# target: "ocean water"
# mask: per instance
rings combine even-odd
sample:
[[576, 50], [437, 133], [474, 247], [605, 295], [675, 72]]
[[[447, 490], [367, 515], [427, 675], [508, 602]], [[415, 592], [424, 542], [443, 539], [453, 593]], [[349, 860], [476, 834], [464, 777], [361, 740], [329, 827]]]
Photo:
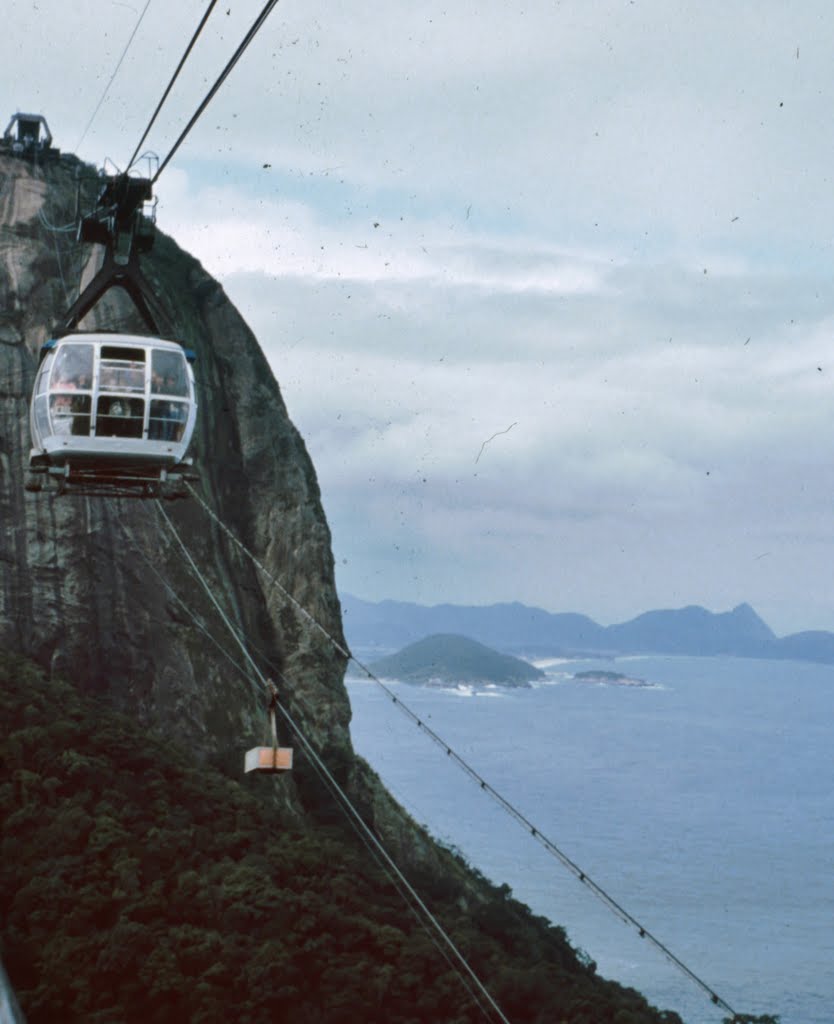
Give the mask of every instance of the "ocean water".
[[[549, 664], [547, 681], [527, 690], [436, 690], [393, 683], [392, 690], [521, 812], [737, 1012], [780, 1014], [782, 1024], [830, 1024], [834, 1019], [834, 762], [831, 739], [834, 716], [834, 667], [747, 659], [645, 657]], [[509, 883], [516, 897], [567, 930], [569, 939], [595, 960], [602, 975], [639, 989], [658, 1007], [676, 1010], [688, 1024], [719, 1024], [726, 1014], [528, 835], [418, 729], [373, 682], [348, 679], [354, 744], [412, 816], [497, 883]], [[640, 688], [575, 682], [572, 673], [596, 668], [620, 672], [653, 684]]]

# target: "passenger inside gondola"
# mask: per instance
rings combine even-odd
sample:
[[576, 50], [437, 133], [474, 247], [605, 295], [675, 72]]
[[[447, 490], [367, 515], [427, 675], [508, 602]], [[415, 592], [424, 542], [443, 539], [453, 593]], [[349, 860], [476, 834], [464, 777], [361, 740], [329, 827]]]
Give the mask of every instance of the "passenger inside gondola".
[[89, 435], [91, 402], [90, 391], [92, 377], [93, 351], [90, 345], [66, 346], [59, 354], [52, 369], [50, 389], [50, 410], [53, 429], [56, 434]]
[[151, 394], [169, 397], [165, 399], [153, 399], [151, 403], [148, 427], [148, 440], [180, 442], [185, 430], [188, 412], [186, 404], [175, 399], [188, 397], [188, 387], [183, 358], [179, 354], [165, 351], [155, 351], [152, 355]]
[[52, 390], [64, 390], [89, 389], [93, 373], [93, 350], [91, 345], [69, 345], [62, 348], [59, 352], [52, 371]]
[[153, 351], [152, 356], [152, 392], [180, 397], [186, 397], [188, 393], [188, 387], [184, 361], [180, 353], [165, 351]]
[[76, 436], [89, 436], [91, 419], [90, 420], [91, 402], [91, 396], [88, 394], [72, 396], [70, 409], [73, 417], [71, 433]]
[[100, 396], [98, 400], [96, 423], [96, 436], [104, 437], [141, 438], [143, 432], [144, 402], [140, 399], [127, 398], [120, 396]]
[[182, 437], [187, 417], [187, 410], [185, 405], [181, 402], [161, 400], [152, 400], [151, 404], [148, 431], [149, 440], [180, 441]]
[[72, 398], [69, 394], [53, 394], [50, 398], [50, 411], [53, 433], [58, 434], [71, 434], [73, 425]]

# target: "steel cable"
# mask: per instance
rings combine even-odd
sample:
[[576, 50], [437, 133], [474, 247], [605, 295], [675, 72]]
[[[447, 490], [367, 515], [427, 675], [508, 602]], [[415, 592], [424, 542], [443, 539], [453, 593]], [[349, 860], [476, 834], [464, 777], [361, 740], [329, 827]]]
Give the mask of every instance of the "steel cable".
[[[485, 1006], [481, 996], [426, 921], [420, 915], [418, 908], [414, 906], [409, 893], [356, 822], [344, 807], [341, 790], [332, 788], [329, 780], [322, 772], [315, 761], [308, 762], [325, 788], [330, 792], [335, 802], [344, 812], [348, 822], [357, 837], [389, 880], [429, 939], [459, 978], [474, 1003], [488, 1019], [491, 1015], [489, 1007]], [[128, 540], [171, 597], [196, 626], [245, 679], [257, 696], [264, 696], [264, 685], [259, 685], [250, 672], [228, 652], [208, 627], [175, 591], [173, 587], [147, 556], [123, 520], [119, 519], [118, 523]], [[271, 665], [276, 676], [289, 688], [293, 683], [276, 666]], [[227, 619], [225, 623], [239, 645], [243, 647], [243, 639]], [[259, 652], [266, 662], [272, 664], [267, 656]]]
[[134, 164], [140, 149], [153, 126], [158, 115], [205, 25], [215, 5], [218, 0], [210, 0], [209, 5], [198, 25], [175, 70], [134, 151], [127, 166], [128, 172]]
[[506, 798], [487, 781], [459, 754], [383, 683], [371, 670], [352, 654], [316, 620], [262, 564], [218, 517], [191, 485], [187, 483], [190, 492], [218, 526], [304, 617], [328, 639], [337, 651], [356, 664], [368, 678], [379, 686], [390, 700], [461, 768], [467, 775], [550, 854], [564, 866], [625, 924], [634, 928], [640, 937], [647, 940], [675, 967], [703, 991], [713, 1004], [726, 1010], [734, 1020], [739, 1016], [726, 1001], [620, 904]]
[[152, 186], [156, 182], [214, 96], [220, 88], [256, 35], [271, 12], [277, 4], [279, 0], [268, 0], [264, 7], [233, 55], [185, 127], [165, 158], [161, 163], [151, 182]]
[[132, 32], [111, 76], [106, 85], [101, 97], [98, 102], [83, 132], [81, 137], [75, 147], [75, 153], [79, 149], [91, 127], [123, 62], [149, 7], [151, 0], [146, 0], [145, 6], [142, 11], [134, 27]]
[[[468, 976], [497, 1018], [504, 1024], [510, 1024], [508, 1019], [454, 942], [397, 865], [381, 841], [371, 829], [327, 767], [294, 718], [283, 704], [276, 700], [275, 706], [300, 742], [316, 769], [327, 782], [333, 793], [338, 794], [341, 805], [348, 816], [363, 833], [394, 874], [411, 899], [442, 939], [460, 967]], [[244, 657], [248, 661], [261, 684], [266, 695], [269, 691], [269, 685], [248, 650], [247, 646], [234, 628], [208, 582], [204, 577], [161, 503], [157, 499], [156, 506], [178, 544], [192, 572], [201, 584], [225, 625], [238, 644]]]

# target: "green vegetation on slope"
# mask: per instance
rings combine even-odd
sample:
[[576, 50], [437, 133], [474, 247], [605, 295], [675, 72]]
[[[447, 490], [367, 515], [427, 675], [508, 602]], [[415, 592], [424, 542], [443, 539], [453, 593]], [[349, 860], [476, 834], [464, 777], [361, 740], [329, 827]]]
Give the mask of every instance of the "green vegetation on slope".
[[[269, 798], [272, 780], [251, 777], [242, 784], [195, 762], [184, 751], [148, 737], [136, 723], [62, 683], [48, 682], [38, 668], [20, 658], [0, 654], [0, 821], [0, 952], [29, 1023], [229, 1024], [376, 1022], [380, 1024], [474, 1024], [485, 1019], [434, 944], [350, 830], [313, 825], [302, 829], [283, 826]], [[653, 1011], [638, 993], [595, 977], [593, 964], [573, 951], [562, 932], [512, 899], [507, 888], [477, 882], [492, 898], [473, 900], [473, 876], [447, 852], [448, 874], [412, 878], [424, 898], [442, 920], [511, 1021], [583, 1024], [675, 1024], [678, 1015]]]
[[532, 680], [542, 678], [544, 674], [534, 666], [521, 659], [500, 653], [478, 642], [457, 634], [435, 634], [407, 646], [397, 653], [376, 661], [370, 666], [377, 675], [394, 678], [413, 683], [488, 683], [505, 686], [525, 686]]

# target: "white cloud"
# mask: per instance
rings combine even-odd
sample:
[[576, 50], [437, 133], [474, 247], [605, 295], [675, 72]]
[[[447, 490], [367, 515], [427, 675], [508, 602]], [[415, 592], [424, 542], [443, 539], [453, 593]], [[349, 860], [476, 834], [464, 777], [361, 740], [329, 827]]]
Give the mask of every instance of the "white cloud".
[[345, 225], [322, 220], [311, 205], [281, 198], [249, 196], [236, 187], [194, 188], [183, 171], [171, 170], [161, 191], [160, 218], [184, 248], [198, 253], [207, 270], [218, 276], [255, 272], [270, 277], [300, 277], [313, 280], [380, 284], [390, 300], [395, 287], [415, 282], [441, 288], [470, 288], [494, 294], [536, 292], [565, 295], [598, 293], [605, 287], [605, 268], [600, 257], [587, 253], [572, 253], [545, 241], [474, 232], [464, 234], [436, 221], [383, 222], [370, 219]]
[[[522, 594], [548, 607], [577, 607], [611, 621], [650, 605], [699, 600], [716, 608], [757, 597], [745, 585], [757, 586], [762, 613], [773, 608], [792, 629], [825, 621], [827, 602], [791, 568], [812, 564], [805, 538], [819, 533], [834, 450], [829, 381], [816, 362], [831, 325], [825, 317], [796, 326], [767, 319], [748, 342], [746, 311], [735, 301], [739, 288], [766, 307], [791, 283], [734, 271], [722, 305], [703, 316], [701, 272], [672, 274], [677, 337], [665, 338], [666, 288], [654, 285], [654, 268], [630, 265], [618, 283], [590, 301], [582, 292], [566, 296], [518, 295], [508, 304], [449, 281], [444, 289], [408, 284], [408, 302], [392, 314], [397, 287], [353, 286], [350, 301], [331, 284], [277, 282], [269, 320], [282, 334], [287, 308], [303, 325], [303, 334], [264, 342], [290, 408], [313, 452], [343, 565], [341, 585], [371, 595], [431, 600], [497, 600]], [[229, 279], [228, 289], [259, 319], [252, 278]], [[424, 344], [409, 321], [418, 307]], [[609, 585], [619, 572], [627, 575], [628, 586]], [[786, 592], [794, 593], [794, 616], [786, 605]], [[561, 567], [556, 588], [549, 560]]]
[[[831, 557], [830, 502], [834, 442], [831, 364], [834, 140], [825, 129], [834, 91], [827, 42], [834, 30], [834, 9], [823, 3], [704, 4], [673, 10], [662, 0], [461, 4], [430, 3], [279, 7], [160, 180], [160, 224], [216, 274], [254, 327], [315, 459], [334, 535], [342, 585], [365, 596], [442, 600], [520, 599], [589, 612], [609, 621], [652, 605], [697, 602], [720, 608], [748, 599], [778, 627], [834, 626], [834, 610], [818, 581], [819, 565]], [[70, 149], [81, 135], [139, 15], [129, 4], [11, 2], [0, 55], [18, 107], [44, 112], [59, 146]], [[149, 11], [82, 148], [86, 157], [126, 161], [205, 4], [185, 0]], [[261, 6], [238, 3], [218, 9], [148, 144], [163, 155]]]

